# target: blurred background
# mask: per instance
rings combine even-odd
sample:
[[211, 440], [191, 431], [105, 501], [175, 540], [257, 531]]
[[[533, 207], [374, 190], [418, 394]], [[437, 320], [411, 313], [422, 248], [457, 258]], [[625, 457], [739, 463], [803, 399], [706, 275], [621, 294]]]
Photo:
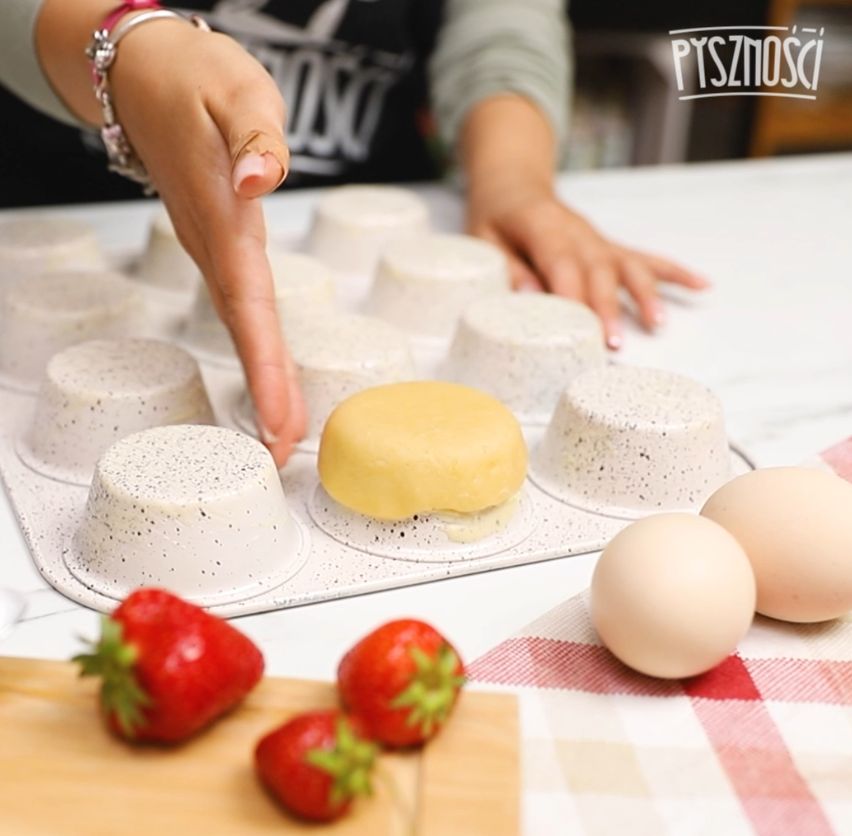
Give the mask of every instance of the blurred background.
[[[573, 26], [576, 70], [566, 167], [578, 170], [852, 150], [852, 0], [698, 0], [694, 2], [625, 3], [614, 0], [571, 0], [569, 15]], [[806, 101], [774, 97], [726, 97], [681, 101], [673, 68], [670, 29], [748, 25], [816, 27], [825, 30], [817, 101]], [[40, 115], [0, 87], [0, 207], [133, 198], [141, 196], [138, 187], [106, 171], [98, 141]], [[685, 85], [696, 85], [694, 69], [685, 74]]]

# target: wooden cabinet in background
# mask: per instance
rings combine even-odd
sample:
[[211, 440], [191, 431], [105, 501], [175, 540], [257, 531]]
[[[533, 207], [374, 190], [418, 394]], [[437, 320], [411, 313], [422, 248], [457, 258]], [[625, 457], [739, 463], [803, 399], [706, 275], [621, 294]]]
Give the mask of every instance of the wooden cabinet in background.
[[[784, 153], [841, 149], [852, 147], [852, 64], [846, 56], [852, 53], [852, 23], [852, 0], [771, 0], [767, 24], [777, 26], [791, 26], [796, 23], [814, 26], [825, 26], [825, 49], [816, 100], [767, 97], [757, 99], [754, 117], [750, 150], [752, 156], [767, 156]], [[839, 68], [830, 66], [831, 62], [846, 65]]]

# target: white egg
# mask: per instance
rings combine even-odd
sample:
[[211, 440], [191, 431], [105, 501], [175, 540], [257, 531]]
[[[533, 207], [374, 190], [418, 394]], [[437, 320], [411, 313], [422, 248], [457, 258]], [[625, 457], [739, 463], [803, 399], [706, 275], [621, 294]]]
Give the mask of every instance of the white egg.
[[720, 526], [707, 519], [684, 513], [671, 513], [648, 517], [632, 524], [616, 536], [604, 550], [595, 569], [591, 586], [591, 620], [605, 646], [625, 664], [645, 674], [665, 678], [678, 678], [696, 675], [712, 668], [732, 653], [748, 629], [754, 616], [755, 582], [749, 561], [737, 541]]
[[793, 622], [818, 622], [838, 617], [852, 609], [852, 485], [832, 473], [814, 468], [787, 467], [753, 471], [735, 479], [714, 492], [701, 511], [703, 516], [720, 524], [737, 539], [751, 561], [757, 584], [757, 611], [767, 616]]

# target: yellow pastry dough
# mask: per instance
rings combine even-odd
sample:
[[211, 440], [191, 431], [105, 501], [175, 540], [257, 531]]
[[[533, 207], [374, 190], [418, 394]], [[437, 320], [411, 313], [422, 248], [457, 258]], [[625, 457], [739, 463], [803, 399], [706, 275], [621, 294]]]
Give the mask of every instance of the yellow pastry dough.
[[365, 390], [347, 399], [332, 412], [324, 428], [320, 444], [318, 465], [321, 482], [329, 495], [339, 503], [362, 514], [382, 519], [395, 520], [433, 511], [476, 512], [503, 503], [517, 493], [525, 478], [528, 453], [519, 424], [509, 410], [493, 397], [470, 387], [437, 381], [420, 381], [385, 385]]

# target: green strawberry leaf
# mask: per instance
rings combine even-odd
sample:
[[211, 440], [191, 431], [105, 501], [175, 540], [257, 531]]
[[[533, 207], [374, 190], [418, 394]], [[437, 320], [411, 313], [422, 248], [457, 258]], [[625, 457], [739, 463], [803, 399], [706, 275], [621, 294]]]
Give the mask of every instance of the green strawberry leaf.
[[128, 737], [133, 738], [144, 721], [144, 709], [152, 704], [150, 697], [139, 685], [135, 670], [138, 653], [134, 645], [123, 642], [123, 624], [105, 616], [101, 620], [102, 633], [98, 642], [86, 641], [89, 652], [76, 655], [72, 660], [80, 665], [80, 676], [99, 676], [102, 680], [100, 695], [102, 704], [107, 711], [114, 714], [120, 729]]
[[305, 761], [309, 764], [331, 776], [333, 780], [330, 798], [332, 804], [337, 806], [353, 798], [373, 794], [370, 776], [378, 751], [377, 746], [359, 737], [344, 716], [337, 720], [334, 749], [314, 748], [305, 753]]
[[459, 664], [459, 657], [448, 644], [443, 644], [434, 656], [430, 656], [418, 646], [411, 647], [409, 652], [415, 665], [415, 672], [408, 686], [389, 703], [391, 707], [397, 709], [409, 709], [405, 723], [410, 726], [418, 726], [424, 737], [430, 737], [438, 727], [444, 723], [454, 705], [459, 689], [465, 684], [465, 677], [456, 674]]

